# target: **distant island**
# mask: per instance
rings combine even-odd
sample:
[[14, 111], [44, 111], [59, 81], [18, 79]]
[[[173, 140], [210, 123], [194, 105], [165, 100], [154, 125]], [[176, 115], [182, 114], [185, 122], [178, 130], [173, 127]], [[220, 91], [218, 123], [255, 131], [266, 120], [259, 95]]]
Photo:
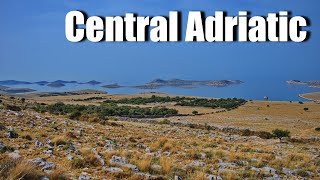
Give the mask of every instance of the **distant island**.
[[85, 84], [96, 85], [100, 84], [102, 83], [94, 80], [84, 83], [81, 84]]
[[36, 84], [43, 86], [49, 84], [51, 82], [45, 81], [40, 81], [38, 82], [33, 83]]
[[36, 90], [28, 88], [11, 88], [6, 86], [0, 85], [0, 92], [9, 93], [14, 93], [12, 94], [21, 93], [25, 93], [32, 92], [36, 91]]
[[16, 94], [19, 93], [27, 93], [36, 91], [36, 90], [28, 88], [9, 88], [2, 91], [4, 91], [4, 92]]
[[194, 88], [200, 86], [207, 86], [218, 87], [222, 87], [230, 85], [239, 84], [243, 83], [242, 81], [238, 80], [206, 80], [202, 81], [198, 80], [190, 80], [174, 79], [166, 80], [160, 79], [156, 79], [149, 82], [144, 85], [141, 85], [131, 86], [132, 88], [145, 89], [158, 89], [162, 87], [167, 87], [172, 86], [170, 87], [189, 88]]
[[5, 86], [0, 85], [0, 92], [9, 93], [14, 93], [12, 94], [21, 93], [25, 93], [32, 92], [36, 91], [36, 90], [28, 88], [12, 88]]
[[29, 82], [25, 81], [9, 80], [3, 80], [5, 81], [0, 81], [0, 85], [27, 85], [34, 84], [42, 86], [44, 86], [46, 85], [50, 87], [62, 87], [66, 85], [67, 84], [84, 84], [97, 85], [102, 83], [94, 80], [92, 80], [87, 82], [81, 83], [83, 82], [72, 81], [58, 80], [50, 82], [49, 81], [45, 81]]
[[124, 86], [121, 86], [116, 83], [112, 84], [110, 84], [102, 86], [100, 87], [106, 88], [115, 89], [116, 88], [120, 88]]
[[[125, 86], [120, 85], [117, 83], [107, 84], [100, 87], [105, 88], [113, 89], [127, 87], [141, 89], [158, 89], [162, 87], [168, 87], [189, 88], [193, 88], [201, 86], [222, 87], [244, 83], [239, 80], [194, 80], [172, 79], [167, 80], [161, 79], [156, 79], [141, 85]], [[51, 81], [53, 82], [47, 81], [40, 81], [32, 82], [12, 80], [5, 80], [0, 82], [0, 91], [8, 93], [25, 93], [37, 91], [26, 87], [19, 88], [11, 87], [17, 85], [33, 85], [46, 86], [54, 88], [60, 88], [65, 86], [68, 84], [75, 84], [84, 85], [82, 84], [98, 85], [103, 83], [93, 80], [86, 82], [71, 81], [61, 80]], [[299, 81], [293, 81], [297, 83]]]
[[54, 83], [47, 84], [47, 86], [52, 87], [62, 87], [66, 85], [62, 83], [52, 82]]
[[207, 86], [222, 87], [235, 84], [239, 84], [243, 83], [242, 81], [238, 80], [206, 80], [202, 81], [196, 80], [187, 80], [175, 79], [167, 80], [159, 79], [155, 79], [147, 84], [147, 85], [152, 86], [167, 86], [184, 87], [188, 87], [188, 88], [192, 87], [203, 86]]
[[161, 87], [162, 86], [157, 85], [149, 84], [145, 85], [142, 85], [132, 86], [132, 88], [143, 89], [157, 89]]
[[5, 81], [0, 81], [0, 85], [18, 85], [29, 84], [33, 84], [30, 82], [23, 81], [9, 80], [3, 80]]
[[289, 81], [285, 81], [289, 84], [303, 85], [307, 85], [312, 88], [320, 88], [320, 80], [305, 81], [295, 80], [287, 80]]

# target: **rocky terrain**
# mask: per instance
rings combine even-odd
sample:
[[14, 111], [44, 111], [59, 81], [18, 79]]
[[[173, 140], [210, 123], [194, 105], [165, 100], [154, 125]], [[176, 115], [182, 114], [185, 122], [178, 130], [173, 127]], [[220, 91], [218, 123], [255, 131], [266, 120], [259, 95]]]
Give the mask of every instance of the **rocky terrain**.
[[[38, 113], [32, 110], [33, 100], [29, 96], [27, 99], [2, 95], [0, 106], [0, 167], [4, 170], [0, 172], [1, 179], [133, 179], [200, 179], [320, 179], [320, 151], [319, 132], [313, 129], [319, 136], [313, 136], [306, 139], [297, 134], [294, 138], [285, 138], [281, 141], [275, 138], [268, 139], [259, 137], [251, 131], [233, 127], [207, 125], [199, 126], [198, 121], [190, 122], [184, 121], [182, 116], [177, 122], [170, 119], [140, 119], [117, 117], [109, 117], [103, 123], [92, 118], [73, 120], [67, 115], [56, 115], [49, 113]], [[219, 110], [214, 114], [228, 118], [228, 114], [238, 110], [225, 111]], [[317, 105], [307, 105], [312, 108], [310, 114]], [[71, 95], [72, 99], [79, 98], [79, 95]], [[114, 98], [113, 96], [103, 95], [103, 97]], [[191, 116], [195, 118], [207, 115]], [[92, 94], [93, 98], [100, 94]]]

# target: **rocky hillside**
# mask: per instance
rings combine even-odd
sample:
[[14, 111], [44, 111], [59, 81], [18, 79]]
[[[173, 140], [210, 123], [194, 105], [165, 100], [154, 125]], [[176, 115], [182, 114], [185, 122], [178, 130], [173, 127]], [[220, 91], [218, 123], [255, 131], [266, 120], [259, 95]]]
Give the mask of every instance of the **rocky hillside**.
[[[2, 153], [0, 166], [8, 168], [4, 175], [20, 172], [26, 176], [67, 179], [100, 179], [104, 178], [119, 179], [173, 179], [175, 175], [185, 179], [217, 179], [268, 178], [286, 178], [295, 179], [304, 177], [313, 178], [319, 177], [319, 144], [291, 143], [280, 143], [276, 140], [266, 140], [253, 136], [231, 135], [219, 132], [166, 125], [153, 125], [112, 121], [105, 125], [89, 122], [74, 121], [60, 117], [49, 116], [31, 112], [18, 112], [1, 110], [0, 114], [1, 120], [1, 138], [0, 149]], [[15, 167], [7, 167], [7, 163], [14, 163], [18, 162]], [[20, 167], [19, 163], [24, 163], [25, 167]]]
[[253, 131], [234, 128], [216, 128], [207, 125], [201, 126], [191, 123], [187, 124], [182, 120], [178, 123], [172, 123], [168, 120], [156, 121], [152, 119], [136, 120], [129, 118], [108, 117], [105, 121], [99, 121], [94, 117], [88, 116], [78, 120], [71, 120], [68, 115], [57, 115], [46, 113], [38, 113], [30, 108], [33, 104], [21, 99], [12, 97], [6, 97], [2, 99], [0, 110], [0, 168], [4, 170], [0, 172], [0, 179], [78, 179], [82, 180], [93, 179], [169, 179], [180, 178], [184, 180], [199, 179], [298, 179], [306, 178], [311, 179], [320, 178], [320, 162], [319, 139], [283, 138], [281, 142], [267, 133], [261, 139]]

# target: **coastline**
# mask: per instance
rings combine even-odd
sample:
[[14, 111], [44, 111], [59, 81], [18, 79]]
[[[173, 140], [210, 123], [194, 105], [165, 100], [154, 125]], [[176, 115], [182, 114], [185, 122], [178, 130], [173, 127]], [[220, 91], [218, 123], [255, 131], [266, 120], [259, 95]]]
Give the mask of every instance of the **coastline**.
[[[320, 101], [320, 92], [314, 92], [316, 93], [312, 93], [300, 94], [298, 95], [299, 97], [307, 100], [319, 103]], [[315, 98], [307, 97], [306, 98], [306, 94], [308, 96], [312, 95], [310, 96], [317, 96]]]

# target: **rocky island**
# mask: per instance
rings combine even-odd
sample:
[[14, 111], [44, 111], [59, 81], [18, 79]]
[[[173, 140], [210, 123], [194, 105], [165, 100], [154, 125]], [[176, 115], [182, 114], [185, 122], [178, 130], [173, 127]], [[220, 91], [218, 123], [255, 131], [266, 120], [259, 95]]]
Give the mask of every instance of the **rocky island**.
[[320, 80], [303, 81], [296, 80], [287, 80], [289, 81], [285, 81], [289, 84], [303, 85], [307, 85], [312, 88], [320, 88]]
[[187, 80], [175, 79], [167, 80], [159, 79], [155, 79], [147, 84], [147, 85], [158, 86], [166, 86], [185, 87], [191, 87], [204, 86], [208, 86], [221, 87], [235, 84], [239, 84], [243, 83], [242, 81], [238, 80], [202, 80], [204, 81], [196, 80]]
[[119, 88], [124, 87], [116, 83], [113, 84], [110, 84], [102, 86], [101, 87], [105, 88], [116, 89], [114, 88]]
[[52, 87], [62, 87], [66, 85], [62, 83], [49, 83], [51, 84], [47, 84], [47, 86]]

